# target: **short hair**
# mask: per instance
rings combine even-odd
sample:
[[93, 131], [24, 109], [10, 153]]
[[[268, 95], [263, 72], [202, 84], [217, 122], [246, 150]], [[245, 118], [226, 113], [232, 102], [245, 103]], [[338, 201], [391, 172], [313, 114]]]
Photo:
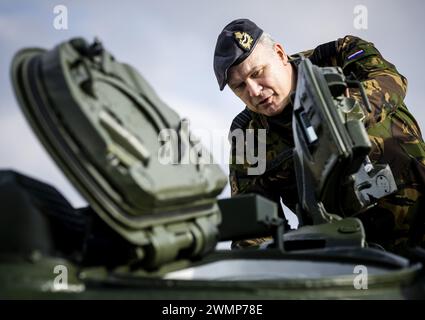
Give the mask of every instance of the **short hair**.
[[277, 42], [272, 38], [270, 34], [264, 32], [261, 36], [259, 40], [259, 42], [267, 48], [274, 50], [274, 46]]

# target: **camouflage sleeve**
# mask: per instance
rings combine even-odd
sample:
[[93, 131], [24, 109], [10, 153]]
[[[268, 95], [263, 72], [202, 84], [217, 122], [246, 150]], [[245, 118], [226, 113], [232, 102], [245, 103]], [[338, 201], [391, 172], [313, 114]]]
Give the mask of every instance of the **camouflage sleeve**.
[[[374, 44], [353, 36], [346, 36], [336, 41], [336, 55], [335, 60], [336, 64], [342, 67], [345, 75], [354, 74], [359, 81], [361, 81], [364, 87], [372, 108], [372, 113], [368, 114], [365, 123], [367, 127], [371, 126], [385, 118], [385, 115], [394, 111], [402, 104], [406, 93], [407, 85], [407, 81], [405, 77], [398, 72], [395, 66], [383, 58], [379, 51], [375, 48]], [[350, 89], [350, 95], [362, 105], [362, 101], [359, 89]]]
[[[244, 143], [244, 139], [232, 139], [230, 141], [231, 145], [231, 149], [229, 163], [229, 179], [231, 190], [231, 195], [234, 196], [241, 194], [255, 193], [265, 197], [279, 204], [280, 202], [280, 194], [277, 188], [274, 187], [273, 178], [268, 175], [263, 173], [259, 174], [249, 174], [249, 170], [250, 166], [246, 158], [245, 145], [238, 145], [238, 143]], [[268, 153], [272, 153], [272, 150], [268, 150]]]
[[[231, 197], [242, 194], [255, 193], [263, 196], [277, 203], [278, 203], [278, 214], [282, 217], [284, 216], [282, 207], [280, 205], [280, 195], [272, 190], [271, 184], [265, 175], [248, 175], [246, 164], [242, 164], [238, 162], [238, 157], [236, 151], [236, 144], [233, 140], [231, 143], [231, 150], [229, 168], [229, 178], [231, 189]], [[250, 247], [258, 247], [263, 243], [272, 239], [270, 236], [265, 238], [246, 239], [244, 240], [232, 241], [231, 248], [234, 249], [240, 249]]]
[[[231, 188], [231, 195], [234, 196], [239, 194], [256, 193], [264, 196], [268, 198], [273, 198], [269, 190], [267, 183], [262, 175], [249, 175], [248, 172], [250, 165], [247, 160], [246, 153], [246, 130], [249, 129], [253, 129], [252, 124], [252, 115], [246, 108], [235, 117], [231, 125], [229, 135], [229, 142], [231, 147], [229, 161], [229, 180]], [[254, 153], [258, 153], [255, 150]]]
[[[294, 210], [297, 197], [296, 189], [295, 176], [292, 159], [293, 150], [288, 141], [282, 135], [272, 131], [266, 133], [266, 129], [262, 129], [261, 120], [256, 118], [257, 117], [246, 109], [236, 116], [232, 123], [229, 134], [229, 141], [231, 148], [229, 162], [229, 180], [231, 188], [231, 196], [242, 194], [255, 193], [271, 200], [278, 204], [279, 216], [284, 217], [283, 211], [280, 203], [282, 197], [286, 204], [290, 209]], [[289, 196], [283, 197], [284, 194]]]
[[[267, 178], [263, 175], [249, 175], [246, 166], [243, 164], [238, 164], [236, 161], [237, 159], [233, 152], [232, 152], [229, 167], [229, 178], [231, 189], [231, 195], [233, 196], [241, 194], [254, 193], [261, 195], [274, 201], [279, 201], [279, 196], [277, 195], [271, 190], [270, 183]], [[232, 151], [233, 151], [235, 147], [232, 143]]]

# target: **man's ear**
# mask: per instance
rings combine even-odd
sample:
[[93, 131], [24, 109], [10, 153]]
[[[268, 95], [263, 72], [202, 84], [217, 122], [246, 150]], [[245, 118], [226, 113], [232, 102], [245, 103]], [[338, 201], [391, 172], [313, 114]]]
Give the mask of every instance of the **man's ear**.
[[278, 55], [279, 57], [282, 61], [285, 66], [288, 62], [288, 57], [283, 47], [280, 43], [275, 43], [274, 46], [275, 51]]

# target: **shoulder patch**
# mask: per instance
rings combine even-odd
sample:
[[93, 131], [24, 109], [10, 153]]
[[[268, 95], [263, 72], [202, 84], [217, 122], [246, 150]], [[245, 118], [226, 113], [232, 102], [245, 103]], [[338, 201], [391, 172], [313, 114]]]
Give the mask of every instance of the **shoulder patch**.
[[365, 52], [363, 49], [361, 49], [347, 57], [347, 60], [350, 60], [355, 58], [361, 55]]

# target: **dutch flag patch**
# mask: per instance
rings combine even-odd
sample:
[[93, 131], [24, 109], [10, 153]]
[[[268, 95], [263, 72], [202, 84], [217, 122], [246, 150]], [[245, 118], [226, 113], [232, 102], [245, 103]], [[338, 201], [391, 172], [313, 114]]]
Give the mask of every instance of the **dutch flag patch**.
[[350, 60], [355, 58], [363, 54], [364, 52], [364, 50], [362, 49], [354, 53], [347, 57], [347, 60]]

